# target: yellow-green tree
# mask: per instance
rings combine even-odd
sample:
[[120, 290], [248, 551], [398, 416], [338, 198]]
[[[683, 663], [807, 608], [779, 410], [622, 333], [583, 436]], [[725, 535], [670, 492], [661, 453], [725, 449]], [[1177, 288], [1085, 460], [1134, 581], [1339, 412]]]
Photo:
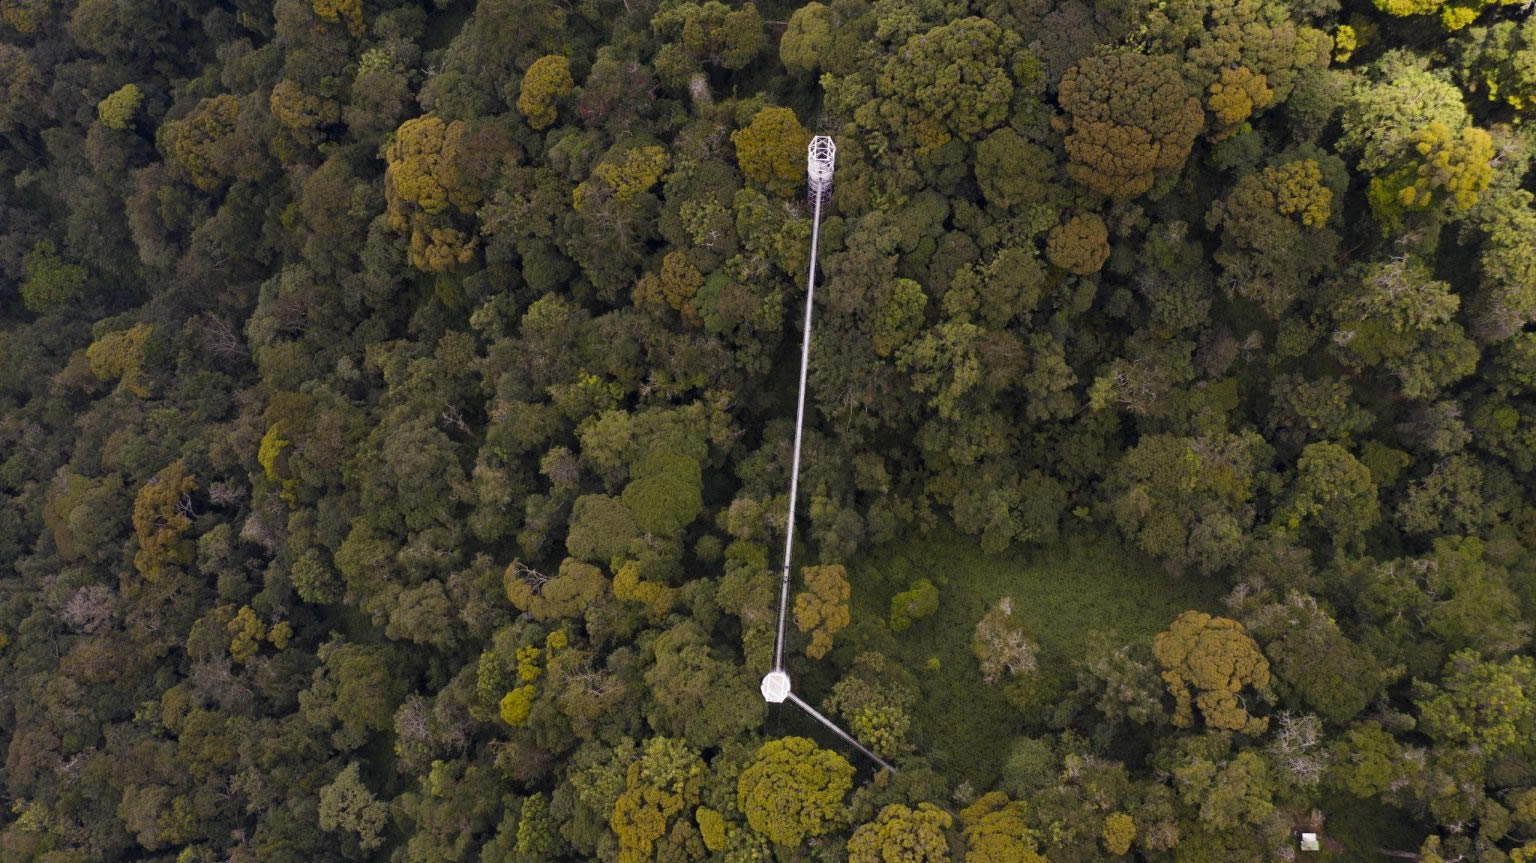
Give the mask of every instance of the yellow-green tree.
[[269, 106], [275, 118], [300, 143], [306, 146], [314, 146], [321, 142], [323, 136], [322, 127], [337, 124], [341, 118], [341, 105], [336, 100], [305, 89], [295, 81], [285, 78], [275, 85], [269, 96]]
[[801, 574], [807, 588], [797, 594], [794, 601], [794, 617], [798, 630], [811, 633], [811, 640], [804, 650], [811, 659], [819, 659], [831, 649], [833, 636], [850, 623], [849, 601], [850, 589], [845, 568], [839, 564], [802, 567]]
[[1046, 254], [1051, 263], [1067, 271], [1082, 275], [1089, 275], [1099, 271], [1109, 256], [1108, 231], [1103, 219], [1095, 213], [1076, 214], [1064, 223], [1052, 228], [1047, 237]]
[[233, 95], [225, 93], [202, 99], [188, 116], [164, 124], [161, 129], [161, 142], [168, 156], [185, 169], [195, 185], [204, 192], [216, 192], [227, 180], [226, 156], [220, 152], [234, 133], [240, 112], [239, 100]]
[[162, 469], [139, 490], [134, 501], [132, 520], [138, 542], [138, 549], [134, 558], [135, 567], [145, 578], [154, 581], [168, 567], [183, 566], [192, 562], [195, 548], [192, 542], [182, 538], [192, 524], [187, 503], [198, 485], [179, 459]]
[[555, 122], [558, 103], [572, 92], [574, 85], [567, 58], [559, 55], [547, 55], [534, 62], [525, 73], [520, 84], [517, 107], [532, 129], [538, 130], [546, 128]]
[[1207, 106], [1213, 117], [1211, 138], [1218, 141], [1226, 139], [1239, 130], [1250, 117], [1272, 104], [1274, 95], [1264, 75], [1254, 72], [1245, 66], [1225, 67], [1221, 70], [1220, 79], [1210, 85], [1207, 97]]
[[612, 587], [614, 596], [620, 600], [638, 603], [644, 607], [648, 619], [654, 622], [662, 621], [677, 603], [677, 589], [655, 580], [643, 579], [642, 564], [635, 561], [625, 561], [613, 576]]
[[362, 36], [364, 29], [364, 19], [362, 11], [362, 0], [313, 0], [312, 8], [317, 17], [333, 23], [343, 23], [353, 37]]
[[482, 198], [482, 192], [459, 171], [455, 161], [456, 151], [466, 131], [463, 121], [446, 122], [436, 115], [428, 114], [407, 120], [399, 127], [387, 152], [385, 182], [390, 218], [397, 230], [405, 230], [404, 217], [411, 207], [430, 215], [446, 214], [451, 206], [464, 213], [471, 213]]
[[641, 756], [626, 767], [624, 791], [618, 795], [610, 816], [610, 825], [618, 839], [620, 863], [645, 863], [657, 859], [656, 847], [668, 834], [669, 823], [676, 827], [679, 815], [691, 810], [699, 804], [706, 764], [680, 739], [657, 737], [646, 742]]
[[952, 816], [930, 803], [922, 802], [914, 809], [901, 804], [889, 804], [881, 810], [875, 821], [861, 825], [854, 831], [847, 844], [848, 863], [948, 863], [950, 856], [946, 832], [952, 824]]
[[136, 84], [128, 83], [101, 100], [97, 107], [99, 120], [108, 128], [116, 130], [123, 130], [127, 128], [142, 103], [144, 96], [142, 91]]
[[893, 632], [901, 632], [910, 627], [912, 623], [935, 613], [939, 607], [939, 590], [928, 578], [919, 578], [911, 584], [908, 590], [900, 592], [892, 597], [890, 624]]
[[86, 349], [86, 355], [92, 374], [102, 381], [117, 379], [119, 387], [141, 398], [147, 398], [150, 393], [148, 376], [143, 368], [145, 347], [153, 331], [153, 324], [139, 323], [127, 330], [102, 335]]
[[800, 737], [789, 737], [764, 743], [738, 779], [737, 804], [752, 829], [778, 844], [791, 847], [797, 846], [808, 837], [820, 836], [847, 823], [847, 811], [843, 801], [851, 786], [854, 769], [840, 754], [818, 748], [813, 741]]
[[1435, 14], [1444, 30], [1453, 31], [1459, 30], [1470, 24], [1488, 7], [1498, 5], [1518, 6], [1521, 0], [1373, 0], [1376, 7], [1382, 11], [1394, 16], [1403, 17]]
[[0, 21], [24, 35], [35, 33], [54, 5], [52, 0], [0, 0]]
[[1157, 178], [1178, 174], [1206, 120], [1199, 100], [1187, 93], [1177, 60], [1169, 56], [1119, 52], [1086, 57], [1065, 71], [1057, 96], [1065, 115], [1068, 174], [1077, 182], [1107, 196], [1124, 199], [1136, 197], [1149, 191]]
[[[1269, 166], [1255, 173], [1244, 175], [1223, 204], [1221, 224], [1230, 231], [1240, 232], [1250, 224], [1252, 214], [1258, 211], [1270, 211], [1292, 217], [1304, 227], [1319, 228], [1326, 222], [1331, 212], [1332, 190], [1324, 184], [1320, 165], [1316, 160], [1296, 160], [1279, 166]], [[1263, 241], [1261, 237], [1243, 234], [1241, 238], [1246, 244], [1255, 245]]]
[[267, 637], [268, 629], [249, 605], [241, 607], [232, 620], [226, 626], [231, 635], [230, 652], [233, 659], [237, 662], [245, 662], [254, 656], [259, 647], [259, 642]]
[[692, 300], [704, 282], [703, 274], [692, 264], [686, 251], [674, 250], [664, 256], [660, 274], [646, 273], [638, 280], [632, 293], [632, 299], [635, 305], [641, 307], [668, 307], [678, 311], [688, 323], [697, 325], [702, 322]]
[[1115, 855], [1121, 855], [1127, 853], [1135, 836], [1135, 823], [1131, 816], [1122, 812], [1115, 812], [1105, 817], [1102, 836], [1105, 847], [1108, 852]]
[[1477, 201], [1492, 179], [1494, 151], [1492, 139], [1486, 131], [1469, 125], [1456, 134], [1443, 123], [1435, 122], [1414, 134], [1411, 147], [1397, 169], [1371, 180], [1367, 195], [1374, 214], [1387, 233], [1401, 228], [1405, 213], [1447, 210], [1453, 217], [1465, 214]]
[[386, 155], [385, 189], [388, 225], [408, 239], [411, 264], [424, 271], [440, 271], [472, 260], [476, 239], [454, 225], [450, 208], [464, 215], [472, 214], [484, 195], [481, 186], [459, 169], [460, 150], [468, 130], [463, 121], [447, 122], [430, 113], [404, 122], [398, 129]]
[[1270, 687], [1269, 664], [1240, 622], [1195, 611], [1187, 611], [1177, 616], [1167, 631], [1157, 634], [1153, 644], [1154, 655], [1164, 669], [1161, 676], [1177, 701], [1173, 721], [1178, 727], [1190, 727], [1194, 720], [1192, 705], [1198, 707], [1208, 726], [1257, 736], [1268, 728], [1268, 718], [1250, 715], [1240, 695], [1246, 687], [1267, 695]]
[[1325, 183], [1320, 163], [1306, 158], [1243, 175], [1226, 198], [1215, 203], [1207, 217], [1207, 226], [1221, 229], [1222, 243], [1214, 257], [1228, 276], [1224, 281], [1231, 293], [1253, 300], [1271, 317], [1279, 319], [1308, 287], [1336, 241], [1336, 236], [1324, 229], [1332, 211], [1333, 191]]
[[1022, 802], [1010, 801], [1004, 792], [994, 791], [983, 795], [970, 805], [959, 812], [966, 849], [963, 863], [1046, 863], [1046, 857], [1038, 851], [1039, 836], [1027, 826], [1025, 806]]
[[522, 725], [531, 713], [533, 700], [537, 691], [535, 686], [526, 684], [509, 690], [499, 703], [499, 714], [503, 721], [514, 727]]
[[786, 197], [795, 195], [804, 181], [806, 151], [811, 135], [800, 123], [793, 110], [783, 107], [765, 107], [758, 112], [747, 127], [732, 133], [731, 137], [736, 149], [738, 165], [748, 179], [765, 187], [769, 192]]
[[551, 578], [516, 561], [509, 565], [504, 574], [504, 585], [509, 601], [520, 610], [526, 612], [536, 620], [543, 621], [580, 616], [586, 607], [606, 591], [608, 584], [598, 567], [567, 557], [561, 564], [557, 575]]
[[628, 204], [651, 189], [664, 175], [670, 164], [670, 159], [665, 150], [659, 146], [632, 147], [623, 152], [622, 158], [608, 158], [598, 164], [592, 175], [573, 190], [572, 197], [573, 208], [580, 214], [594, 209], [597, 203], [610, 201], [620, 204]]

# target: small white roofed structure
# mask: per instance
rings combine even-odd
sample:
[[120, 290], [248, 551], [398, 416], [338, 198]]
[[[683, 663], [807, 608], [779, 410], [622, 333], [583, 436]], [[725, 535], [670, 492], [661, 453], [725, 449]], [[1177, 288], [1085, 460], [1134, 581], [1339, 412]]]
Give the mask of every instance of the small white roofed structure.
[[1305, 851], [1320, 851], [1320, 845], [1317, 833], [1305, 832], [1300, 833], [1300, 850]]
[[834, 172], [836, 148], [832, 138], [828, 136], [816, 136], [811, 139], [808, 149], [808, 160], [807, 167], [809, 192], [817, 200], [824, 201], [830, 190]]
[[766, 701], [770, 703], [783, 703], [791, 692], [791, 683], [787, 673], [781, 670], [776, 670], [766, 674], [761, 683], [761, 691]]

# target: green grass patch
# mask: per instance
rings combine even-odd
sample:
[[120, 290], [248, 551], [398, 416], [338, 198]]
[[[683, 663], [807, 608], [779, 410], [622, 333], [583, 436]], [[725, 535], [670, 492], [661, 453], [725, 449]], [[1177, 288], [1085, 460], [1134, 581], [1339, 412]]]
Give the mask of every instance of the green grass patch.
[[1298, 860], [1339, 861], [1386, 859], [1379, 853], [1379, 849], [1414, 853], [1427, 834], [1415, 825], [1410, 817], [1402, 811], [1374, 800], [1362, 800], [1346, 794], [1337, 794], [1326, 797], [1321, 808], [1327, 817], [1321, 832], [1324, 848], [1317, 854], [1298, 854]]
[[[1047, 549], [1020, 549], [999, 555], [985, 555], [975, 539], [952, 531], [920, 536], [874, 549], [848, 565], [852, 594], [852, 624], [840, 641], [838, 660], [849, 660], [862, 650], [877, 650], [904, 665], [919, 681], [923, 697], [915, 712], [912, 739], [919, 753], [956, 783], [966, 780], [980, 790], [994, 783], [1011, 738], [1027, 729], [1028, 718], [1006, 700], [999, 687], [984, 683], [970, 646], [974, 626], [1001, 596], [1012, 596], [1014, 612], [1041, 646], [1043, 664], [1063, 674], [1087, 651], [1096, 630], [1121, 641], [1149, 640], [1183, 610], [1217, 610], [1222, 586], [1190, 577], [1173, 577], [1153, 559], [1125, 548], [1115, 536], [1072, 534]], [[924, 576], [940, 587], [940, 610], [897, 635], [888, 626], [891, 597]], [[806, 684], [831, 686], [812, 672]]]

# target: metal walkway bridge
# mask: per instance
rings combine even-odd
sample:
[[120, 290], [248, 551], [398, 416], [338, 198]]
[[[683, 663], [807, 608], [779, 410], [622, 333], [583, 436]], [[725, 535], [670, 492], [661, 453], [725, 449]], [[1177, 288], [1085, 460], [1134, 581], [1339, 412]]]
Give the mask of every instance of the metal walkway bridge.
[[896, 768], [793, 693], [789, 676], [784, 667], [783, 659], [791, 577], [791, 563], [805, 404], [821, 208], [830, 192], [835, 163], [835, 144], [829, 136], [815, 136], [808, 146], [808, 191], [813, 203], [813, 225], [807, 281], [791, 477], [773, 667], [762, 679], [761, 691], [766, 701], [777, 704], [789, 701], [882, 767], [895, 772]]

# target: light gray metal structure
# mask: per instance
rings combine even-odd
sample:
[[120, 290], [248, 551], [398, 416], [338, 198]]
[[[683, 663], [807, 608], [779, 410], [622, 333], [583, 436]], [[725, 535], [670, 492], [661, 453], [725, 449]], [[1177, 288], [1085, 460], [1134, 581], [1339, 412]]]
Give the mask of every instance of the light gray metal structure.
[[897, 769], [792, 692], [790, 679], [784, 668], [783, 659], [791, 577], [792, 549], [805, 404], [821, 207], [829, 195], [835, 166], [835, 144], [829, 136], [816, 136], [810, 142], [807, 161], [808, 193], [813, 205], [813, 222], [803, 328], [801, 360], [786, 532], [773, 667], [762, 679], [760, 687], [766, 702], [778, 704], [789, 701], [883, 768], [896, 773]]
[[883, 767], [893, 773], [897, 772], [895, 767], [866, 747], [849, 734], [797, 696], [792, 693], [787, 693], [786, 698], [862, 753]]

